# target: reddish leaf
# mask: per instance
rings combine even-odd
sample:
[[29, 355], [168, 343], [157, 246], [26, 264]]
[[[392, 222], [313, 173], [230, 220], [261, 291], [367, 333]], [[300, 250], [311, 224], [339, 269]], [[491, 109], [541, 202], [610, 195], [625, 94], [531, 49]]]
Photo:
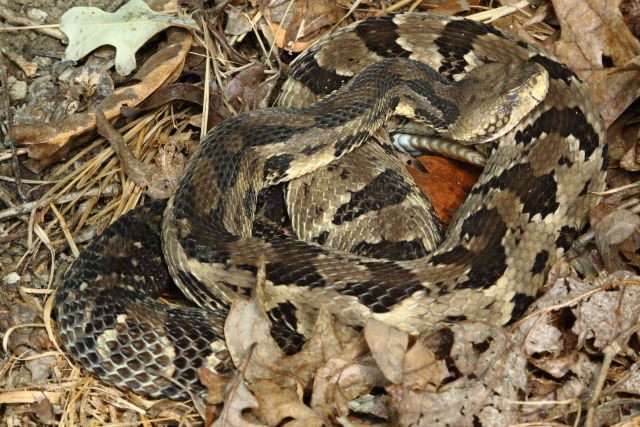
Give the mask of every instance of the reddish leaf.
[[426, 173], [411, 167], [406, 168], [421, 189], [431, 202], [437, 215], [442, 223], [446, 225], [450, 224], [453, 216], [456, 211], [464, 201], [472, 187], [479, 177], [481, 170], [458, 161], [451, 160], [436, 156], [422, 156], [418, 159], [426, 169]]

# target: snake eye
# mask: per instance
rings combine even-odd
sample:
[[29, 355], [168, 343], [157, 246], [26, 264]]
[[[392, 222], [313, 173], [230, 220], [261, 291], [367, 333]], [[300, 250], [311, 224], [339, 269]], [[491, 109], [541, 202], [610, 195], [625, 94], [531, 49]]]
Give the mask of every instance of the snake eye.
[[515, 101], [518, 97], [518, 96], [517, 92], [510, 92], [505, 95], [505, 99], [509, 101]]

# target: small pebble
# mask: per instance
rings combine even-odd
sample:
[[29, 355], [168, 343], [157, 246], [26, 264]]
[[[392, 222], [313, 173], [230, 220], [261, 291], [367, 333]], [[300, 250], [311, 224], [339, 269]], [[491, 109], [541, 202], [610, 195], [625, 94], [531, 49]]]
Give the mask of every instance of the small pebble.
[[8, 285], [11, 285], [19, 282], [21, 278], [21, 276], [16, 272], [11, 272], [3, 277], [3, 282]]
[[9, 94], [12, 100], [22, 100], [26, 97], [27, 91], [27, 83], [24, 81], [17, 80], [13, 82], [9, 81]]
[[45, 11], [36, 8], [32, 8], [27, 11], [27, 16], [31, 19], [40, 23], [44, 23], [48, 15]]

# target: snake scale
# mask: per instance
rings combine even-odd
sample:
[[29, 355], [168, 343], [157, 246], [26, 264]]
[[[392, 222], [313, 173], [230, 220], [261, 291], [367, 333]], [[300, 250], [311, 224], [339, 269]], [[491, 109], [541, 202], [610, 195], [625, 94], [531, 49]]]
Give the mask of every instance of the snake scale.
[[[359, 328], [372, 317], [411, 333], [420, 333], [447, 322], [471, 318], [504, 325], [518, 318], [533, 299], [551, 264], [568, 248], [575, 233], [580, 230], [604, 186], [607, 164], [603, 122], [590, 96], [575, 74], [541, 49], [487, 24], [418, 12], [381, 16], [355, 23], [321, 39], [295, 60], [277, 104], [290, 107], [249, 112], [227, 120], [215, 127], [198, 146], [172, 199], [152, 202], [126, 214], [90, 243], [70, 268], [56, 298], [56, 315], [63, 344], [76, 361], [106, 382], [150, 396], [185, 397], [185, 393], [170, 378], [195, 391], [201, 390], [195, 369], [203, 364], [221, 373], [233, 368], [222, 337], [225, 313], [235, 296], [250, 294], [261, 262], [265, 267], [269, 317], [295, 337], [307, 331], [318, 307], [327, 304], [338, 321]], [[394, 208], [409, 199], [422, 199], [412, 183], [407, 183], [388, 142], [387, 127], [402, 126], [409, 119], [426, 123], [438, 132], [469, 143], [480, 143], [489, 158], [483, 173], [442, 239], [438, 230], [423, 241], [416, 230], [432, 222], [430, 208], [419, 208], [403, 218]], [[287, 197], [293, 227], [300, 238], [253, 231], [257, 199], [262, 188], [289, 181]], [[173, 281], [199, 308], [168, 306], [154, 299]], [[335, 187], [354, 178], [362, 184], [334, 196]], [[393, 230], [398, 219], [401, 238], [376, 233], [377, 228]], [[505, 108], [515, 97], [525, 107]], [[497, 108], [489, 99], [505, 95]]]

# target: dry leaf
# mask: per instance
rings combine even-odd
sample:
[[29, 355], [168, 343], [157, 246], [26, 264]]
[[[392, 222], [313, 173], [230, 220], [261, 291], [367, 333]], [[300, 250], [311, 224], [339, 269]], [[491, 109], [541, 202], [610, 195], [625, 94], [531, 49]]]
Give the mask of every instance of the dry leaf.
[[616, 384], [616, 391], [620, 392], [633, 394], [640, 395], [640, 363], [634, 363], [629, 369], [628, 373], [620, 382]]
[[409, 343], [409, 335], [395, 328], [374, 319], [369, 319], [364, 330], [364, 336], [378, 365], [387, 379], [393, 383], [401, 383], [403, 376], [403, 359]]
[[114, 86], [110, 75], [100, 67], [96, 65], [85, 65], [75, 70], [70, 76], [68, 80], [69, 84], [68, 97], [73, 98], [73, 100], [69, 106], [71, 112], [81, 112], [88, 108], [92, 110], [107, 97], [111, 95], [114, 91]]
[[345, 416], [349, 414], [350, 402], [370, 392], [372, 388], [376, 386], [381, 387], [389, 384], [388, 382], [371, 356], [363, 355], [367, 350], [364, 340], [359, 340], [346, 347], [344, 351], [336, 355], [319, 368], [314, 378], [313, 391], [311, 399], [311, 407], [318, 412], [324, 413], [326, 418]]
[[640, 226], [640, 216], [628, 210], [615, 210], [606, 216], [595, 225], [596, 242], [601, 254], [602, 259], [608, 271], [616, 271], [624, 268], [627, 261], [620, 256], [620, 249], [624, 249], [633, 254], [638, 247], [638, 235], [636, 231]]
[[197, 369], [199, 380], [207, 389], [206, 402], [213, 405], [224, 402], [225, 392], [231, 380], [229, 377], [219, 375], [208, 369], [202, 366]]
[[561, 29], [560, 39], [552, 45], [552, 51], [585, 81], [596, 102], [599, 106], [607, 127], [637, 98], [640, 87], [640, 73], [636, 70], [626, 71], [626, 67], [640, 56], [640, 42], [631, 33], [625, 23], [619, 8], [620, 0], [605, 2], [598, 0], [553, 0], [553, 4]]
[[69, 44], [65, 52], [65, 59], [72, 60], [78, 60], [97, 48], [104, 45], [110, 45], [116, 48], [115, 66], [118, 73], [122, 75], [129, 75], [136, 68], [135, 52], [154, 35], [170, 26], [176, 26], [198, 28], [194, 20], [186, 17], [176, 17], [155, 12], [142, 0], [131, 0], [113, 13], [108, 13], [94, 7], [75, 7], [66, 11], [61, 18], [60, 29], [69, 37]]
[[[37, 419], [41, 423], [45, 425], [52, 425], [57, 424], [56, 419], [54, 415], [52, 403], [43, 394], [40, 400], [36, 403], [29, 405], [25, 412], [31, 412]], [[33, 381], [37, 383], [37, 379]]]
[[224, 30], [224, 34], [238, 36], [252, 31], [253, 27], [250, 20], [248, 16], [240, 11], [240, 10], [233, 6], [230, 6], [224, 9], [227, 16], [227, 20]]
[[211, 426], [215, 427], [260, 427], [264, 424], [253, 423], [246, 420], [243, 416], [243, 412], [248, 409], [258, 408], [259, 404], [255, 397], [248, 389], [240, 373], [237, 373], [235, 377], [230, 381], [225, 394], [225, 404], [220, 416]]
[[[180, 172], [176, 174], [171, 174], [173, 179], [169, 179], [161, 174], [153, 165], [145, 164], [136, 158], [125, 142], [123, 137], [113, 128], [102, 112], [98, 110], [96, 116], [98, 133], [110, 142], [111, 146], [117, 154], [122, 168], [130, 179], [139, 187], [143, 188], [146, 194], [155, 199], [164, 199], [169, 197], [173, 192], [181, 175], [182, 167], [179, 167]], [[184, 165], [184, 159], [180, 165]]]
[[[588, 297], [572, 310], [577, 320], [571, 330], [578, 336], [578, 345], [582, 346], [585, 340], [592, 338], [594, 346], [600, 350], [618, 337], [618, 335], [638, 324], [640, 313], [638, 309], [640, 305], [640, 286], [622, 286], [616, 289], [598, 292]], [[617, 272], [602, 276], [594, 281], [594, 286], [602, 286], [621, 281], [633, 281], [640, 282], [640, 277], [626, 272]]]
[[403, 365], [403, 384], [411, 389], [416, 390], [436, 391], [441, 385], [445, 378], [449, 377], [450, 373], [446, 365], [446, 361], [437, 359], [433, 351], [426, 346], [424, 341], [421, 337], [409, 349], [404, 356]]
[[442, 223], [447, 225], [451, 223], [454, 214], [467, 197], [468, 193], [477, 180], [480, 174], [479, 169], [461, 162], [436, 156], [420, 156], [418, 159], [428, 172], [425, 173], [411, 167], [406, 168], [422, 191], [432, 203], [436, 214]]
[[265, 17], [269, 34], [279, 48], [294, 52], [300, 52], [307, 47], [316, 39], [338, 22], [344, 12], [334, 0], [260, 0], [259, 5], [261, 10]]
[[224, 89], [224, 93], [227, 100], [240, 112], [251, 110], [255, 104], [257, 91], [264, 76], [264, 71], [262, 67], [256, 65], [245, 69], [236, 74]]
[[439, 14], [450, 15], [454, 15], [461, 12], [470, 10], [472, 6], [477, 6], [480, 4], [480, 0], [443, 0], [439, 5], [434, 8], [430, 10], [430, 13]]
[[435, 391], [441, 383], [449, 374], [444, 361], [436, 359], [434, 353], [424, 345], [423, 341], [419, 339], [409, 347], [409, 334], [370, 318], [364, 330], [364, 336], [375, 360], [387, 379], [394, 384], [402, 384], [409, 388]]
[[638, 152], [638, 143], [636, 142], [629, 150], [625, 152], [619, 163], [621, 168], [630, 171], [635, 172], [640, 170], [640, 166]]
[[249, 385], [249, 389], [253, 392], [259, 403], [258, 408], [254, 411], [259, 418], [268, 425], [286, 425], [287, 427], [320, 426], [326, 425], [324, 420], [315, 412], [302, 402], [302, 389], [298, 393], [294, 387], [282, 387], [270, 381], [264, 380], [260, 380]]

